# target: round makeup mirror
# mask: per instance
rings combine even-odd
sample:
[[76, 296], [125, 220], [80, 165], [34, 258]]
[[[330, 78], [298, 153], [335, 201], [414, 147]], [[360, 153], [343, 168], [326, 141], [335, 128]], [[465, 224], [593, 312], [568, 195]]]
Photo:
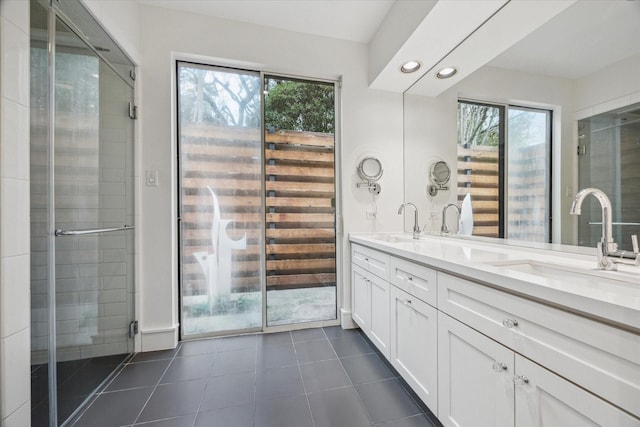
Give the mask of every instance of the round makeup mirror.
[[451, 174], [450, 168], [446, 162], [442, 161], [437, 161], [431, 166], [430, 171], [430, 179], [432, 184], [427, 187], [427, 191], [430, 196], [435, 197], [440, 190], [445, 190], [449, 189], [445, 185], [449, 182]]
[[373, 183], [379, 180], [383, 174], [383, 170], [381, 162], [377, 158], [373, 157], [365, 157], [359, 162], [357, 170], [359, 177], [363, 180], [369, 183]]
[[362, 158], [358, 164], [357, 169], [357, 174], [363, 182], [357, 184], [357, 188], [367, 188], [371, 193], [376, 195], [380, 193], [382, 187], [377, 182], [381, 177], [383, 173], [382, 163], [376, 157], [369, 156]]
[[431, 179], [433, 183], [441, 187], [442, 186], [449, 182], [450, 176], [450, 169], [446, 162], [442, 161], [438, 161], [432, 165], [430, 172]]

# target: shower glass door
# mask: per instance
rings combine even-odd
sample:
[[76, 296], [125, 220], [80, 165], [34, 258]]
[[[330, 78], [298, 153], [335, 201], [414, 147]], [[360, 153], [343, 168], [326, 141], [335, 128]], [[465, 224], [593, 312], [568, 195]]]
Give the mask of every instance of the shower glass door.
[[[595, 187], [605, 192], [612, 203], [613, 237], [621, 250], [633, 251], [632, 236], [640, 234], [640, 199], [638, 195], [638, 182], [640, 178], [640, 103], [628, 106], [578, 121], [579, 188]], [[582, 208], [583, 214], [578, 217], [578, 244], [582, 246], [594, 247], [601, 238], [602, 230], [601, 207], [594, 198], [586, 198]]]
[[[49, 19], [55, 26], [53, 63], [49, 63], [42, 41], [34, 40], [32, 50], [32, 106], [53, 105], [53, 115], [32, 115], [31, 177], [32, 235], [32, 382], [32, 426], [62, 426], [133, 351], [133, 341], [128, 334], [134, 315], [134, 235], [131, 227], [134, 223], [134, 164], [133, 123], [128, 114], [128, 105], [133, 99], [133, 87], [59, 18]], [[38, 83], [51, 78], [48, 69], [53, 66], [52, 86]], [[49, 393], [42, 393], [45, 382]], [[35, 31], [33, 37], [44, 36]]]

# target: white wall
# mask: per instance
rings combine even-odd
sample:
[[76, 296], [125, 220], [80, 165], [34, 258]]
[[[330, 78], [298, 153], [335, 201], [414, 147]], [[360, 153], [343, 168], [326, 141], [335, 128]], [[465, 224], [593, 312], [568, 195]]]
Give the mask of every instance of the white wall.
[[[417, 207], [419, 212], [419, 226], [429, 233], [437, 233], [440, 229], [442, 208], [449, 203], [457, 203], [456, 175], [455, 171], [457, 162], [456, 130], [457, 112], [457, 95], [452, 91], [448, 91], [437, 97], [426, 97], [406, 94], [404, 98], [404, 112], [405, 130], [404, 134], [405, 148], [404, 156], [405, 194], [406, 201], [414, 203]], [[441, 160], [446, 161], [450, 167], [452, 172], [448, 191], [441, 191], [433, 198], [427, 195], [427, 186], [430, 182], [429, 178], [430, 168], [433, 163]], [[405, 231], [410, 232], [413, 226], [413, 217], [408, 210], [405, 214]], [[454, 218], [449, 218], [448, 224], [455, 224]]]
[[[441, 222], [441, 213], [444, 203], [456, 203], [456, 174], [457, 156], [456, 143], [457, 99], [462, 98], [489, 102], [508, 103], [518, 105], [553, 109], [556, 126], [553, 135], [554, 144], [559, 151], [555, 152], [553, 170], [555, 190], [554, 218], [562, 218], [562, 228], [558, 223], [554, 228], [554, 241], [573, 242], [574, 236], [573, 220], [568, 214], [572, 197], [566, 195], [566, 187], [571, 187], [575, 193], [575, 168], [573, 106], [573, 82], [569, 80], [513, 71], [486, 66], [480, 69], [438, 97], [405, 96], [405, 179], [406, 183], [405, 192], [407, 200], [413, 201], [426, 216], [422, 223], [429, 223], [431, 212], [435, 217], [435, 226], [431, 224], [431, 231], [437, 231]], [[427, 197], [426, 192], [429, 165], [436, 160], [445, 160], [453, 170], [450, 190], [432, 200]], [[408, 222], [404, 229], [410, 230]]]
[[137, 1], [99, 0], [80, 0], [91, 13], [101, 24], [107, 32], [127, 54], [134, 63], [138, 63], [139, 53], [139, 7]]
[[29, 2], [21, 0], [1, 0], [0, 5], [0, 422], [2, 426], [30, 426], [30, 330], [29, 317], [30, 259], [29, 196], [30, 192], [29, 157]]
[[[249, 68], [320, 78], [342, 78], [342, 157], [344, 234], [355, 231], [368, 231], [371, 227], [365, 219], [365, 211], [370, 199], [366, 190], [356, 190], [354, 174], [358, 157], [365, 152], [376, 152], [381, 155], [385, 173], [381, 181], [383, 190], [378, 200], [377, 230], [400, 230], [402, 222], [396, 211], [402, 199], [402, 95], [369, 90], [367, 86], [367, 45], [295, 33], [148, 6], [140, 6], [140, 79], [141, 170], [159, 170], [159, 187], [141, 187], [142, 216], [140, 220], [142, 255], [139, 267], [142, 271], [140, 318], [143, 350], [174, 346], [178, 320], [177, 299], [175, 175], [176, 149], [173, 106], [175, 86], [172, 80], [173, 58], [195, 58], [215, 64], [240, 64]], [[343, 274], [343, 304], [350, 309], [350, 278], [348, 245], [343, 237], [345, 268]], [[348, 312], [345, 318], [351, 320]]]
[[588, 76], [575, 80], [575, 95], [576, 119], [581, 119], [632, 104], [640, 102], [640, 57], [639, 53], [602, 69]]

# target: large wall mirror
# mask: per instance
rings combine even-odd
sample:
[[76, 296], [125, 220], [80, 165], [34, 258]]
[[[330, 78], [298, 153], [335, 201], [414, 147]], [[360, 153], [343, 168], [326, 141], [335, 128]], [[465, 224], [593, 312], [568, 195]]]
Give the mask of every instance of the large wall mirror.
[[[451, 203], [461, 204], [466, 193], [471, 193], [475, 236], [502, 237], [523, 242], [547, 242], [594, 247], [600, 236], [600, 207], [595, 200], [588, 200], [580, 217], [568, 215], [576, 191], [586, 186], [599, 187], [609, 195], [613, 204], [614, 237], [623, 249], [631, 248], [630, 235], [640, 233], [640, 207], [637, 203], [640, 180], [640, 30], [640, 1], [590, 1], [578, 0], [526, 36], [500, 52], [494, 52], [470, 73], [458, 73], [444, 90], [433, 92], [435, 68], [429, 71], [404, 94], [404, 124], [405, 200], [414, 202], [432, 221], [427, 230], [437, 235], [443, 205]], [[425, 191], [430, 165], [441, 160], [452, 166], [450, 190], [431, 198]]]

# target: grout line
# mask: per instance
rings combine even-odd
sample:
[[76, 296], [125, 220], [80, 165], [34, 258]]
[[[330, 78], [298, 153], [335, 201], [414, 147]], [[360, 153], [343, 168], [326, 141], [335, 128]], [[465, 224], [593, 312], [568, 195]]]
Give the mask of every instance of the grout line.
[[[213, 357], [213, 361], [209, 371], [208, 375], [205, 379], [205, 385], [200, 398], [200, 401], [197, 408], [193, 422], [192, 427], [195, 427], [196, 422], [202, 406], [207, 389], [209, 385], [209, 379], [213, 377], [213, 373], [217, 359], [217, 355], [221, 353], [219, 348], [222, 342], [222, 339], [219, 339], [219, 341], [215, 347], [214, 353], [212, 353]], [[218, 338], [210, 338], [210, 340], [215, 340]]]
[[[307, 403], [307, 407], [312, 421], [312, 425], [315, 427], [317, 425], [316, 424], [310, 404], [309, 395], [310, 393], [307, 392], [307, 390], [302, 372], [301, 364], [299, 363], [297, 364], [301, 382], [303, 386], [304, 395]], [[297, 355], [296, 358], [297, 360]]]
[[[73, 416], [64, 421], [63, 424], [70, 423], [68, 427], [74, 427], [82, 417], [102, 394], [104, 394], [106, 390], [111, 384], [120, 374], [128, 364], [128, 362], [119, 364], [117, 368], [108, 375], [112, 376], [108, 383], [104, 384], [101, 388], [99, 392], [95, 392], [90, 398], [90, 401], [85, 403], [84, 407], [77, 413]], [[87, 358], [75, 372], [67, 378], [67, 380], [63, 381], [62, 385], [69, 381], [77, 372], [80, 369], [87, 365], [92, 358]], [[79, 408], [76, 408], [76, 412]]]
[[[253, 402], [252, 409], [253, 409], [252, 413], [253, 425], [255, 425], [256, 416], [257, 412], [257, 386], [258, 364], [258, 340], [256, 340], [256, 347], [254, 367], [254, 372], [253, 395]], [[289, 334], [290, 336], [290, 331]]]
[[167, 372], [176, 358], [182, 346], [182, 342], [179, 342], [175, 352], [173, 356], [167, 366], [163, 372], [159, 377], [149, 396], [146, 400], [135, 419], [133, 423], [135, 425], [139, 419], [142, 413], [151, 399], [159, 385], [163, 377]]

